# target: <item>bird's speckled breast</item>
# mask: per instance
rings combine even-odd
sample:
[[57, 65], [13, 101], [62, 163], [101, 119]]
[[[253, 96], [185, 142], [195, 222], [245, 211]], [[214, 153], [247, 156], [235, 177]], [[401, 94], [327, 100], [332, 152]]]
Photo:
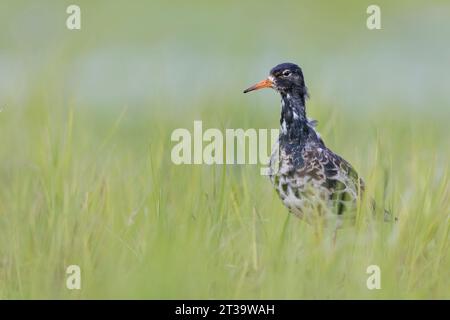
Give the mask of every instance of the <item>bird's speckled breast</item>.
[[334, 197], [342, 191], [329, 187], [329, 184], [332, 179], [339, 179], [339, 184], [344, 186], [343, 191], [349, 194], [348, 199], [342, 199], [353, 203], [356, 197], [356, 193], [346, 174], [338, 170], [336, 176], [328, 176], [324, 165], [317, 156], [312, 157], [311, 154], [316, 155], [326, 151], [314, 144], [308, 144], [303, 147], [299, 154], [295, 155], [298, 163], [294, 163], [293, 158], [293, 154], [284, 148], [280, 148], [278, 142], [273, 146], [270, 164], [270, 179], [283, 203], [294, 215], [305, 220], [310, 223], [320, 216], [327, 216], [336, 217], [336, 210], [333, 210], [341, 200], [336, 201]]
[[[310, 221], [315, 212], [322, 208], [328, 207], [328, 199], [330, 195], [328, 190], [322, 186], [322, 182], [307, 174], [302, 176], [298, 172], [293, 164], [292, 156], [287, 155], [283, 150], [278, 148], [278, 143], [274, 148], [272, 153], [270, 165], [270, 179], [276, 191], [283, 203], [289, 210], [293, 214], [300, 218]], [[303, 167], [306, 164], [302, 163]]]

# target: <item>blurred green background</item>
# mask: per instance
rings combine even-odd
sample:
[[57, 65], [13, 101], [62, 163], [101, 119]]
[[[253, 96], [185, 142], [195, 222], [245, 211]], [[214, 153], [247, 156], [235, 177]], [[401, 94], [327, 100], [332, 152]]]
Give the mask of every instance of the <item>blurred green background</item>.
[[[76, 1], [81, 8], [82, 30], [73, 32], [66, 28], [66, 9], [73, 1], [1, 1], [0, 6], [0, 298], [450, 298], [448, 162], [449, 157], [450, 81], [450, 4], [446, 1], [375, 2], [381, 7], [382, 30], [369, 31], [366, 26], [366, 9], [373, 1], [93, 1]], [[320, 121], [318, 128], [328, 146], [349, 160], [366, 179], [370, 194], [402, 218], [396, 228], [389, 225], [363, 226], [343, 232], [342, 240], [333, 251], [326, 240], [317, 242], [310, 227], [289, 217], [265, 177], [259, 176], [259, 166], [175, 166], [170, 162], [171, 132], [177, 127], [192, 129], [194, 120], [203, 120], [203, 128], [278, 128], [279, 97], [269, 90], [246, 96], [241, 91], [266, 76], [271, 67], [286, 60], [301, 65], [311, 96], [307, 106], [309, 116]], [[65, 289], [65, 268], [70, 264], [80, 264], [83, 276], [82, 291], [72, 291]], [[367, 265], [379, 263], [384, 273], [383, 290], [369, 291], [365, 285]]]
[[[225, 97], [234, 99], [238, 103], [247, 103], [247, 98], [238, 94], [245, 87], [266, 74], [271, 67], [283, 61], [294, 61], [303, 67], [307, 82], [315, 102], [321, 101], [339, 109], [344, 107], [353, 110], [378, 110], [388, 103], [407, 108], [434, 114], [440, 110], [448, 111], [449, 96], [445, 93], [450, 80], [449, 69], [450, 44], [445, 40], [450, 32], [449, 14], [450, 9], [447, 1], [410, 1], [406, 4], [395, 4], [390, 1], [377, 2], [381, 9], [382, 19], [382, 30], [369, 31], [366, 26], [366, 9], [372, 1], [281, 1], [276, 3], [255, 1], [219, 1], [212, 4], [207, 1], [194, 1], [188, 4], [183, 1], [113, 1], [78, 1], [82, 11], [82, 31], [69, 31], [65, 26], [67, 1], [12, 1], [2, 1], [0, 16], [2, 20], [0, 63], [1, 67], [0, 90], [3, 104], [19, 104], [29, 97], [39, 82], [55, 98], [76, 100], [78, 104], [109, 108], [124, 106], [154, 108], [156, 100], [175, 113], [192, 112], [192, 107], [209, 101], [212, 108]], [[278, 99], [270, 93], [260, 99], [265, 111], [270, 112]]]

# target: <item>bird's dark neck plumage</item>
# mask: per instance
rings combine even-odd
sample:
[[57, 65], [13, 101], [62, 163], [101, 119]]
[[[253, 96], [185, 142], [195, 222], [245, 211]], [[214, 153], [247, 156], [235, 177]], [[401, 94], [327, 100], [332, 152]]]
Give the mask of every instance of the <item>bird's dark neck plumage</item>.
[[303, 90], [294, 90], [287, 92], [280, 92], [281, 96], [281, 102], [280, 133], [280, 138], [281, 142], [302, 142], [308, 138], [310, 129], [306, 115], [305, 100], [305, 95]]

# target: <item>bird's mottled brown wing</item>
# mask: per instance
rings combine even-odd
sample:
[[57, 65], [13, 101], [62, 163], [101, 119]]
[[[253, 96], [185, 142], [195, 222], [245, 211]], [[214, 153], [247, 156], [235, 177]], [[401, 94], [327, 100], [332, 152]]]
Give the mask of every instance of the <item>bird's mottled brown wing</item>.
[[358, 195], [362, 193], [364, 186], [362, 179], [360, 179], [356, 171], [348, 162], [325, 147], [309, 148], [305, 149], [303, 156], [304, 157], [305, 167], [300, 170], [305, 173], [320, 181], [322, 186], [329, 190], [330, 198], [335, 204], [338, 210], [338, 214], [342, 214], [343, 211], [350, 206], [353, 206], [358, 198]]

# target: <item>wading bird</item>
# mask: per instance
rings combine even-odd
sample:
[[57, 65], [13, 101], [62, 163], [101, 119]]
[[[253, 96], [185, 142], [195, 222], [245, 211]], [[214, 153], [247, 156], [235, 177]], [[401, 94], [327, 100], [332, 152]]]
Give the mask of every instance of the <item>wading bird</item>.
[[308, 94], [301, 68], [294, 63], [283, 63], [273, 68], [267, 79], [263, 80], [244, 91], [244, 93], [264, 88], [274, 88], [281, 96], [280, 135], [271, 155], [269, 176], [284, 205], [296, 216], [312, 224], [317, 221], [329, 222], [331, 217], [335, 224], [335, 230], [340, 227], [344, 218], [354, 218], [358, 200], [364, 189], [364, 183], [355, 170], [348, 162], [328, 148], [323, 141], [315, 128], [316, 122], [307, 118], [306, 114], [305, 103]]

